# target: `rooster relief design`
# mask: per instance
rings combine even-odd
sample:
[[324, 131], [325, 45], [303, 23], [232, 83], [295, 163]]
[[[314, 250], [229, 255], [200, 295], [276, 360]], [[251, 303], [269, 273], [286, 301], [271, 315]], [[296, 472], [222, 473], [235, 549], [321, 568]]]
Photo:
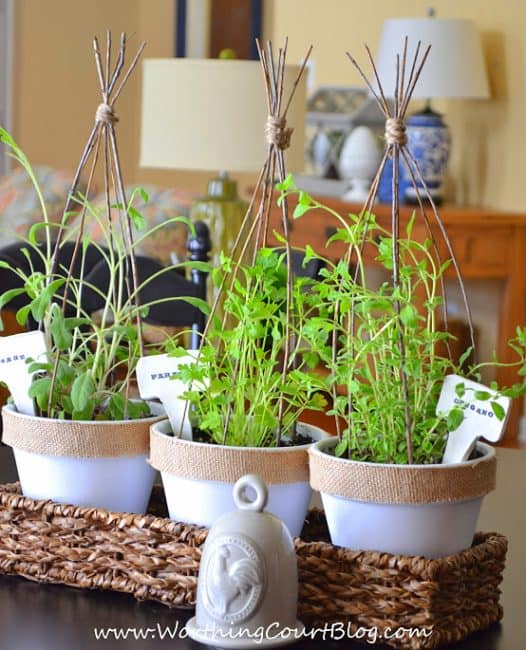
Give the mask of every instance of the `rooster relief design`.
[[247, 538], [239, 536], [230, 536], [216, 540], [206, 559], [205, 579], [206, 583], [204, 604], [206, 608], [213, 617], [220, 621], [229, 622], [241, 622], [250, 616], [258, 606], [263, 592], [264, 580], [264, 562], [261, 554], [252, 541]]

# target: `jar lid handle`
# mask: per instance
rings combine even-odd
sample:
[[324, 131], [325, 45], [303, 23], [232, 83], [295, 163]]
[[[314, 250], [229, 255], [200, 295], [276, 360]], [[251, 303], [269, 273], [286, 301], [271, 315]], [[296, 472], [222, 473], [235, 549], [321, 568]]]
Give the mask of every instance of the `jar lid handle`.
[[[234, 486], [233, 491], [233, 497], [236, 507], [241, 510], [248, 510], [262, 512], [267, 504], [268, 498], [268, 489], [264, 481], [260, 476], [253, 474], [248, 474], [239, 479]], [[247, 488], [255, 492], [255, 499], [251, 500], [247, 494]]]

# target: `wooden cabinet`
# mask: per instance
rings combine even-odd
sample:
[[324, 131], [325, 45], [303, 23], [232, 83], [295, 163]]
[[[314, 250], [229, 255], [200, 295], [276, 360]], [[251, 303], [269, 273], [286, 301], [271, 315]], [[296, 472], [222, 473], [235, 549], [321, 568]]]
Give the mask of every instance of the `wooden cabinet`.
[[[447, 232], [464, 279], [475, 279], [482, 283], [487, 280], [501, 279], [503, 287], [499, 314], [488, 314], [488, 318], [497, 318], [498, 327], [497, 353], [500, 360], [505, 363], [514, 360], [514, 355], [505, 342], [515, 335], [516, 326], [526, 326], [526, 214], [510, 214], [491, 210], [444, 205], [438, 210]], [[333, 242], [327, 246], [327, 242], [339, 224], [337, 217], [325, 211], [317, 210], [305, 214], [301, 218], [291, 221], [291, 241], [293, 246], [303, 247], [309, 244], [319, 253], [332, 260], [341, 259], [347, 247], [341, 242]], [[519, 401], [515, 399], [503, 443], [513, 445], [517, 443], [521, 405]], [[345, 203], [337, 199], [322, 198], [320, 202], [341, 215], [359, 213], [361, 206]], [[391, 206], [379, 204], [373, 209], [380, 226], [390, 229], [391, 217]], [[514, 369], [500, 367], [497, 371], [497, 380], [502, 386], [517, 382], [518, 378]], [[438, 226], [434, 223], [431, 227], [441, 258], [445, 260], [450, 256]], [[274, 207], [270, 219], [270, 229], [281, 230], [281, 213], [279, 207]], [[426, 225], [421, 222], [417, 214], [418, 220], [415, 224], [414, 237], [425, 238], [428, 232]], [[401, 228], [407, 222], [415, 208], [410, 206], [401, 206]], [[446, 273], [451, 277], [456, 275], [452, 265]], [[435, 221], [429, 209], [429, 222]]]

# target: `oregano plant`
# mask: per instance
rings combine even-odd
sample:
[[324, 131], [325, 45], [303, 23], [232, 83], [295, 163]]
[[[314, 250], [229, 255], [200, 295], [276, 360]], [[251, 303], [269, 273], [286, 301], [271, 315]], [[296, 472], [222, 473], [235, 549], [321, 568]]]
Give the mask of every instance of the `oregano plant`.
[[[335, 416], [339, 437], [335, 454], [357, 460], [404, 464], [408, 462], [407, 435], [407, 416], [410, 420], [413, 463], [440, 463], [446, 445], [448, 433], [458, 428], [464, 419], [467, 400], [445, 413], [437, 413], [437, 404], [445, 375], [454, 374], [481, 381], [480, 373], [483, 367], [501, 365], [497, 360], [473, 365], [465, 374], [464, 365], [471, 353], [471, 347], [456, 361], [442, 352], [453, 338], [440, 320], [443, 305], [442, 281], [451, 261], [437, 262], [432, 239], [420, 241], [413, 236], [415, 214], [409, 221], [403, 234], [399, 233], [397, 238], [399, 283], [395, 286], [389, 279], [374, 288], [368, 281], [366, 254], [385, 270], [388, 279], [393, 269], [393, 234], [379, 225], [371, 212], [342, 216], [296, 188], [291, 176], [279, 185], [283, 197], [293, 194], [298, 197], [294, 217], [299, 218], [310, 210], [322, 210], [339, 220], [340, 226], [329, 241], [342, 241], [353, 251], [352, 264], [346, 258], [335, 263], [325, 258], [321, 281], [314, 284], [305, 298], [317, 311], [303, 327], [302, 337], [328, 372], [324, 389], [333, 397], [329, 413]], [[490, 391], [476, 391], [473, 397], [478, 400], [486, 400], [495, 417], [501, 420], [505, 417], [504, 409], [495, 399], [495, 394], [516, 397], [526, 394], [526, 328], [518, 327], [516, 337], [509, 343], [517, 355], [515, 366], [522, 380], [507, 388], [499, 388], [494, 381]], [[459, 398], [467, 397], [470, 390], [460, 381], [455, 390]], [[306, 261], [318, 255], [308, 247]]]

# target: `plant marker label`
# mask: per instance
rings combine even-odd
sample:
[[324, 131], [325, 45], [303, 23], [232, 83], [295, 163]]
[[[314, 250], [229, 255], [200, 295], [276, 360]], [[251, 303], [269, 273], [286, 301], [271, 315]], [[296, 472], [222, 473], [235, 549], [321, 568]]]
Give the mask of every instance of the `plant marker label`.
[[159, 399], [163, 405], [171, 424], [174, 435], [178, 437], [180, 433], [183, 439], [192, 440], [192, 431], [188, 415], [188, 405], [180, 397], [187, 389], [187, 385], [181, 381], [173, 379], [173, 375], [177, 372], [179, 365], [195, 360], [196, 351], [188, 351], [187, 356], [176, 357], [165, 354], [144, 356], [139, 359], [137, 364], [136, 373], [140, 395], [142, 399]]
[[26, 359], [30, 359], [41, 361], [46, 358], [46, 349], [44, 333], [40, 331], [32, 331], [4, 337], [0, 337], [0, 378], [8, 387], [17, 411], [26, 415], [35, 415], [34, 400], [28, 395], [34, 373], [29, 373]]
[[[498, 396], [496, 392], [483, 385], [456, 375], [449, 375], [445, 377], [436, 410], [437, 415], [441, 413], [447, 413], [456, 407], [462, 409], [464, 414], [464, 419], [458, 428], [449, 433], [447, 444], [442, 463], [457, 463], [467, 460], [478, 438], [483, 438], [491, 442], [497, 442], [502, 437], [510, 410], [511, 399], [504, 396]], [[462, 397], [458, 394], [456, 388], [459, 384], [463, 384], [465, 388]], [[484, 396], [486, 399], [478, 399], [477, 396]], [[496, 412], [503, 416], [500, 420]]]

